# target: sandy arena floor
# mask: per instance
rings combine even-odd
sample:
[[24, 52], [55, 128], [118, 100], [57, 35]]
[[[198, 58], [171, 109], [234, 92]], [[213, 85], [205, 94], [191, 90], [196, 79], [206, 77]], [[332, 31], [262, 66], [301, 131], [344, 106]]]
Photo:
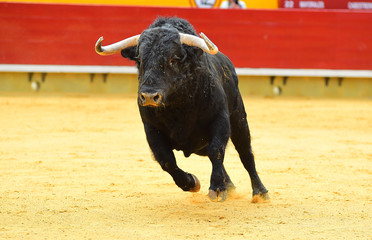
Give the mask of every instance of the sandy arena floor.
[[171, 178], [152, 159], [145, 137], [134, 96], [66, 95], [4, 95], [0, 96], [0, 239], [218, 239], [372, 239], [372, 100], [331, 100], [246, 98], [245, 102], [253, 139], [253, 145], [258, 171], [271, 196], [271, 203], [251, 204], [251, 190], [249, 177], [243, 168], [233, 146], [229, 144], [225, 160], [226, 167], [238, 191], [224, 203], [211, 202], [207, 197], [211, 167], [208, 159], [193, 155], [187, 159], [177, 151], [178, 164], [185, 170], [195, 174], [201, 182], [202, 187], [199, 193], [184, 192], [175, 186]]

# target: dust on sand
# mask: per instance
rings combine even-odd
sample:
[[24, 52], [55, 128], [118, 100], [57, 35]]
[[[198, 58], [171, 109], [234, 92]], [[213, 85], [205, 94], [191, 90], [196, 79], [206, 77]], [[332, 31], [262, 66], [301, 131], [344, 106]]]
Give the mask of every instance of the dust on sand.
[[181, 168], [196, 175], [201, 183], [201, 191], [197, 193], [182, 192], [152, 159], [145, 137], [134, 96], [64, 95], [57, 96], [43, 95], [2, 95], [0, 102], [0, 239], [211, 239], [372, 239], [372, 100], [267, 99], [261, 98], [245, 99], [252, 136], [257, 168], [262, 180], [270, 192], [271, 203], [251, 203], [251, 190], [249, 178], [242, 166], [234, 147], [229, 143], [225, 159], [226, 168], [237, 188], [235, 193], [222, 203], [211, 202], [207, 197], [211, 167], [208, 159], [193, 155], [186, 160], [178, 151], [176, 157]]

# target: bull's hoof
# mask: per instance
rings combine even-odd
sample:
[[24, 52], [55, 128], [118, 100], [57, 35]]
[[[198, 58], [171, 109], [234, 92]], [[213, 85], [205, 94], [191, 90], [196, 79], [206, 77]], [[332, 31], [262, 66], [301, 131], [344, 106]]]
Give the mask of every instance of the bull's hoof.
[[220, 192], [219, 188], [215, 191], [211, 189], [210, 188], [209, 193], [208, 195], [212, 202], [213, 201], [218, 202], [222, 202], [226, 200], [228, 193], [228, 191], [227, 190], [221, 191]]
[[264, 193], [260, 192], [260, 193], [253, 195], [251, 202], [252, 203], [266, 203], [270, 202], [270, 198], [268, 192]]
[[195, 184], [195, 186], [188, 191], [193, 192], [197, 192], [199, 191], [201, 186], [200, 183], [200, 182], [196, 176], [192, 174], [189, 174], [193, 177]]
[[231, 193], [235, 193], [236, 188], [234, 184], [232, 182], [228, 182], [230, 183], [227, 183], [226, 188], [227, 186], [227, 190], [229, 194]]

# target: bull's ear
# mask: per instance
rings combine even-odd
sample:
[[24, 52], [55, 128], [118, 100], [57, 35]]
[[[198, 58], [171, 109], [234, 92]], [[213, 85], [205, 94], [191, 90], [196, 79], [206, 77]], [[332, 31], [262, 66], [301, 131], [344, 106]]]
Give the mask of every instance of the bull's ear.
[[136, 60], [137, 52], [137, 47], [135, 46], [133, 47], [129, 47], [122, 50], [121, 53], [122, 57], [126, 58], [130, 58], [129, 59], [134, 61]]

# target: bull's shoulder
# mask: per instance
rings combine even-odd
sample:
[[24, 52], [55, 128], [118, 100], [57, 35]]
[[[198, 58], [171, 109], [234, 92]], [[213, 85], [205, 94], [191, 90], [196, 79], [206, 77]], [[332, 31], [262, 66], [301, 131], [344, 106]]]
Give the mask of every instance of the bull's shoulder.
[[210, 55], [208, 60], [212, 74], [211, 75], [213, 79], [210, 81], [214, 81], [218, 85], [219, 85], [221, 90], [225, 94], [223, 94], [226, 98], [226, 102], [228, 106], [229, 112], [232, 112], [237, 106], [237, 100], [240, 95], [238, 84], [238, 77], [236, 73], [235, 68], [233, 64], [229, 58], [225, 55], [220, 52], [215, 55]]
[[215, 55], [207, 55], [208, 59], [208, 63], [209, 67], [215, 78], [216, 79], [225, 84], [230, 84], [232, 88], [233, 87], [238, 87], [238, 78], [233, 64], [229, 58], [227, 56], [220, 52], [219, 52]]

